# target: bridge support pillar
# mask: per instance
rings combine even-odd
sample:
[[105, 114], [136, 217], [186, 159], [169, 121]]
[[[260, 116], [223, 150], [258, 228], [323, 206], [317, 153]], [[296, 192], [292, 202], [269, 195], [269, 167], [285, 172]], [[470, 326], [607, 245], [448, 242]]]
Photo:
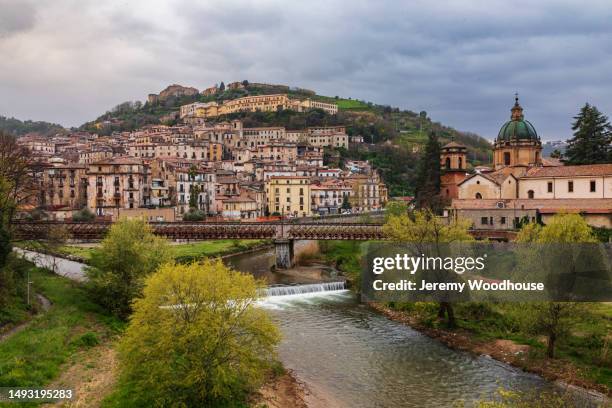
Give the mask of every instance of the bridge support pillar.
[[274, 241], [276, 260], [275, 264], [277, 269], [287, 269], [291, 268], [294, 264], [294, 241], [290, 239], [276, 239]]

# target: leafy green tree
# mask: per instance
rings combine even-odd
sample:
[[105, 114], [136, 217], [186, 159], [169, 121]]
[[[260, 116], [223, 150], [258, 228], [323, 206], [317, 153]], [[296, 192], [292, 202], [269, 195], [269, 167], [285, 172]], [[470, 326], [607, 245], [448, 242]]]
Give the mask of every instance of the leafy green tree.
[[416, 204], [418, 208], [426, 208], [437, 212], [441, 209], [440, 190], [441, 181], [440, 178], [441, 173], [440, 166], [440, 146], [437, 135], [433, 132], [430, 132], [425, 150], [418, 163], [415, 187], [416, 195]]
[[393, 216], [399, 216], [404, 215], [408, 213], [408, 207], [406, 203], [402, 201], [391, 201], [386, 204], [385, 208], [385, 212], [386, 220]]
[[114, 224], [101, 244], [100, 248], [92, 253], [91, 266], [87, 270], [91, 292], [97, 301], [115, 315], [124, 319], [131, 313], [131, 302], [142, 295], [143, 280], [163, 263], [171, 260], [170, 248], [166, 240], [155, 236], [147, 223], [142, 220], [122, 220]]
[[[537, 302], [529, 305], [530, 315], [529, 330], [536, 334], [547, 335], [547, 355], [550, 359], [555, 357], [556, 343], [568, 335], [577, 317], [589, 307], [585, 304], [570, 302]], [[558, 214], [551, 218], [549, 222], [543, 227], [533, 223], [527, 224], [523, 227], [517, 236], [517, 242], [522, 243], [551, 244], [578, 243], [596, 243], [597, 239], [593, 235], [591, 228], [581, 216], [576, 214]], [[560, 262], [570, 264], [571, 261], [564, 262], [565, 257], [573, 248], [561, 248], [563, 254], [559, 254]]]
[[[445, 223], [441, 218], [436, 216], [431, 210], [416, 210], [413, 214], [390, 215], [383, 227], [383, 231], [392, 241], [403, 245], [408, 244], [415, 247], [418, 253], [422, 253], [421, 247], [425, 247], [428, 244], [432, 244], [473, 241], [474, 239], [469, 233], [469, 228], [471, 224], [468, 220], [459, 219], [449, 224]], [[452, 303], [448, 302], [440, 302], [438, 316], [441, 318], [447, 317], [447, 325], [450, 327], [456, 327], [456, 322]]]
[[213, 407], [243, 406], [249, 393], [257, 389], [274, 361], [275, 353], [274, 347], [280, 339], [279, 332], [264, 309], [255, 306], [262, 284], [251, 275], [233, 271], [217, 260], [185, 265], [166, 264], [147, 279], [143, 296], [134, 302], [134, 313], [119, 348], [123, 378], [133, 392], [126, 393], [123, 406], [142, 406]]
[[225, 91], [226, 88], [224, 83], [222, 80], [219, 86], [219, 91], [221, 92]]
[[612, 163], [612, 127], [609, 122], [607, 117], [594, 106], [586, 103], [581, 109], [578, 115], [574, 117], [575, 121], [572, 126], [572, 130], [574, 131], [573, 138], [568, 141], [568, 146], [565, 153], [566, 163], [574, 165], [583, 164]]

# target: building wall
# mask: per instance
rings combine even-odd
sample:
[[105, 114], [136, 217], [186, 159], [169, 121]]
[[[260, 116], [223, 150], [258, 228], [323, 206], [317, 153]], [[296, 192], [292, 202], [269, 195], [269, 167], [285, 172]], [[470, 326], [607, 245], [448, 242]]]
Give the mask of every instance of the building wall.
[[309, 181], [309, 177], [273, 177], [266, 182], [266, 191], [268, 199], [268, 208], [270, 213], [277, 213], [286, 215], [305, 216], [311, 215], [311, 204], [310, 199], [311, 195]]
[[474, 199], [479, 192], [482, 198], [483, 199], [494, 199], [501, 198], [501, 192], [499, 186], [482, 176], [478, 175], [466, 181], [459, 187], [459, 199]]
[[[529, 198], [529, 191], [533, 191], [533, 198], [539, 199], [570, 198], [612, 198], [612, 177], [599, 176], [587, 177], [561, 177], [537, 178], [521, 178], [519, 185], [519, 198]], [[573, 192], [569, 192], [569, 182], [573, 182]], [[591, 181], [595, 182], [595, 191], [591, 191]], [[549, 182], [551, 190], [549, 192]]]
[[524, 217], [528, 217], [530, 221], [537, 221], [537, 210], [533, 209], [526, 209], [526, 210], [507, 208], [502, 209], [455, 209], [453, 216], [460, 219], [466, 219], [472, 222], [472, 226], [474, 229], [497, 230], [510, 230], [515, 229], [516, 222], [523, 219]]

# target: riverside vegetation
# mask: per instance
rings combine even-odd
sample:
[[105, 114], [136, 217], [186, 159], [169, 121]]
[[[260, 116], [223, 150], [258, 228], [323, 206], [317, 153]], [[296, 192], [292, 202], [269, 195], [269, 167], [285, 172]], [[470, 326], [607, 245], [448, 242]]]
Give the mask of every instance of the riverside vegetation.
[[[392, 302], [373, 306], [391, 318], [402, 321], [456, 348], [494, 354], [496, 349], [506, 347], [508, 352], [494, 356], [525, 369], [536, 372], [549, 379], [558, 379], [603, 392], [609, 395], [612, 384], [612, 362], [609, 350], [612, 339], [612, 305], [608, 303], [566, 303], [556, 302], [523, 304], [517, 303], [501, 303], [469, 302], [452, 304], [454, 324], [449, 327], [449, 319], [441, 318], [439, 304], [423, 302], [410, 303]], [[520, 232], [518, 240], [524, 242], [592, 242], [596, 240], [592, 230], [580, 215], [556, 215], [547, 225], [526, 224]], [[360, 262], [367, 248], [367, 243], [330, 241], [321, 246], [326, 260], [333, 263], [349, 277], [355, 290], [359, 291], [359, 282], [362, 266]], [[410, 241], [427, 235], [426, 231], [432, 231], [431, 220], [426, 211], [417, 211], [412, 214], [397, 212], [389, 216], [385, 226], [386, 231], [399, 239]], [[482, 405], [499, 407], [528, 405], [503, 405]], [[468, 227], [454, 226], [460, 229]]]
[[[12, 333], [0, 342], [0, 386], [44, 386], [54, 382], [79, 388], [87, 406], [128, 407], [175, 405], [177, 400], [189, 406], [245, 407], [262, 384], [285, 373], [275, 358], [274, 347], [279, 339], [279, 333], [263, 309], [253, 308], [262, 284], [251, 276], [230, 270], [219, 261], [204, 261], [200, 263], [174, 264], [169, 243], [153, 235], [145, 221], [127, 220], [115, 223], [99, 249], [93, 252], [88, 273], [89, 280], [85, 285], [68, 280], [9, 255], [0, 269], [5, 276], [10, 269], [15, 289], [11, 296], [22, 299], [25, 280], [33, 282], [31, 293], [41, 294], [51, 302], [50, 310], [36, 314], [37, 302], [12, 309], [2, 308], [2, 323], [20, 324], [32, 319], [21, 331]], [[81, 383], [96, 373], [104, 378], [102, 388], [97, 381]], [[108, 366], [118, 353], [118, 367]], [[91, 362], [91, 355], [101, 355], [102, 360]]]

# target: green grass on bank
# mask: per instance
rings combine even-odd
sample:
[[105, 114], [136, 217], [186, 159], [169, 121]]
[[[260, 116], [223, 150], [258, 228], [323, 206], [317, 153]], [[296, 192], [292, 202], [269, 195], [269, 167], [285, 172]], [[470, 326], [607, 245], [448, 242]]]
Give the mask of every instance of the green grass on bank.
[[51, 301], [52, 305], [48, 311], [36, 315], [24, 330], [17, 332], [0, 343], [0, 386], [39, 387], [51, 382], [59, 375], [61, 366], [77, 353], [95, 345], [122, 329], [122, 323], [106, 314], [100, 307], [91, 301], [85, 290], [78, 284], [48, 271], [32, 266], [30, 272], [33, 291], [43, 295]]
[[[267, 240], [209, 240], [177, 244], [171, 246], [175, 260], [179, 262], [187, 262], [197, 260], [206, 257], [215, 257], [242, 251], [266, 244]], [[71, 245], [65, 245], [58, 249], [59, 255], [71, 255], [80, 258], [85, 262], [90, 262], [93, 252], [97, 248]], [[39, 250], [43, 248], [39, 242], [35, 241], [24, 241], [17, 244], [21, 247], [35, 250]]]
[[[587, 305], [585, 312], [576, 317], [570, 335], [557, 343], [556, 360], [570, 362], [581, 371], [581, 376], [594, 382], [612, 388], [612, 312], [612, 303], [593, 303]], [[487, 341], [505, 339], [531, 346], [531, 358], [545, 360], [546, 345], [542, 338], [534, 335], [527, 329], [529, 317], [525, 304], [517, 303], [500, 303], [466, 302], [454, 304], [458, 328], [469, 331], [476, 339]], [[360, 262], [365, 253], [367, 244], [354, 241], [326, 241], [320, 243], [321, 252], [326, 260], [335, 263], [339, 270], [343, 271], [352, 282], [354, 290], [359, 290], [361, 267]], [[418, 303], [388, 303], [389, 307], [407, 313], [425, 326], [446, 329], [445, 323], [438, 319], [438, 307], [437, 303], [416, 302]]]

